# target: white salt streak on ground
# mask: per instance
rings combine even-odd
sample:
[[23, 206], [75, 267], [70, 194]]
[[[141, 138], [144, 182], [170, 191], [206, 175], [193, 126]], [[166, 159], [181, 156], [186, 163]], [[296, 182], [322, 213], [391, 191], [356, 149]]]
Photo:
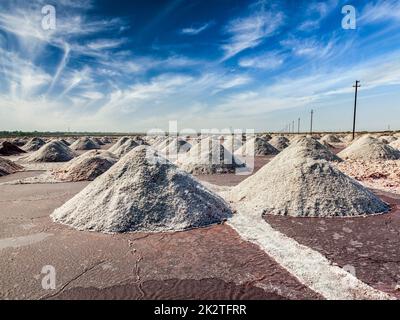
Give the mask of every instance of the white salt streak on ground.
[[42, 241], [51, 236], [53, 236], [53, 234], [47, 233], [36, 233], [38, 234], [33, 234], [25, 236], [18, 237], [12, 238], [8, 238], [0, 239], [0, 250], [10, 248], [17, 248], [37, 243]]
[[296, 277], [299, 281], [327, 299], [338, 300], [351, 300], [355, 299], [360, 300], [369, 299], [380, 300], [393, 298], [387, 294], [373, 288], [364, 283], [343, 269], [334, 265], [320, 253], [300, 244], [293, 239], [286, 236], [273, 228], [258, 214], [236, 204], [237, 213], [227, 222], [231, 227], [236, 230], [242, 238], [257, 245], [289, 272]]

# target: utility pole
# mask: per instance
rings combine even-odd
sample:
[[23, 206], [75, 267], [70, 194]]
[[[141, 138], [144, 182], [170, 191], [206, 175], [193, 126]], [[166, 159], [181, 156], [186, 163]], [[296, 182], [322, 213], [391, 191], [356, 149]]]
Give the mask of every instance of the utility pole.
[[298, 118], [298, 134], [300, 134], [300, 118]]
[[357, 99], [358, 92], [358, 88], [362, 86], [358, 84], [361, 82], [357, 80], [356, 79], [356, 84], [352, 86], [355, 88], [355, 93], [354, 108], [353, 125], [353, 131], [352, 138], [354, 141], [355, 137], [355, 133], [356, 117]]
[[311, 113], [310, 128], [310, 133], [312, 136], [313, 128], [313, 116], [314, 112], [312, 108]]

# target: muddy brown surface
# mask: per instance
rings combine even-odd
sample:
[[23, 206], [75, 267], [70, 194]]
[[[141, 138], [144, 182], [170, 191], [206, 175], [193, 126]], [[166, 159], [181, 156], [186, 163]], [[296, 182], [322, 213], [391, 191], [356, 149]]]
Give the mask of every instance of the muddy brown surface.
[[251, 284], [237, 285], [232, 282], [228, 283], [218, 279], [187, 280], [175, 279], [160, 281], [147, 281], [139, 285], [135, 284], [119, 285], [104, 289], [90, 288], [75, 288], [65, 291], [57, 296], [57, 299], [62, 300], [91, 299], [89, 300], [110, 299], [124, 300], [131, 299], [136, 300], [140, 299], [155, 300], [180, 300], [184, 299], [195, 300], [201, 299], [202, 300], [283, 300], [285, 297], [273, 292], [267, 292], [260, 288], [256, 287]]
[[[319, 295], [303, 285], [255, 245], [242, 240], [238, 234], [227, 225], [217, 225], [206, 228], [174, 233], [139, 233], [108, 235], [99, 233], [78, 231], [65, 226], [53, 223], [49, 217], [53, 210], [61, 205], [85, 187], [88, 182], [72, 183], [25, 185], [0, 185], [0, 299], [71, 299], [75, 298], [92, 299], [103, 299], [117, 297], [121, 299], [154, 299], [158, 298], [181, 299], [225, 299], [229, 298], [248, 299], [321, 299]], [[42, 271], [44, 266], [54, 266], [56, 273], [56, 290], [43, 290], [42, 280], [45, 275]]]
[[346, 266], [347, 270], [351, 271], [354, 269], [357, 278], [375, 288], [386, 292], [400, 298], [400, 290], [396, 288], [400, 283], [400, 196], [381, 192], [373, 191], [392, 206], [392, 211], [388, 214], [354, 218], [301, 218], [266, 215], [265, 219], [271, 226], [302, 244], [317, 250], [331, 261], [342, 267]]

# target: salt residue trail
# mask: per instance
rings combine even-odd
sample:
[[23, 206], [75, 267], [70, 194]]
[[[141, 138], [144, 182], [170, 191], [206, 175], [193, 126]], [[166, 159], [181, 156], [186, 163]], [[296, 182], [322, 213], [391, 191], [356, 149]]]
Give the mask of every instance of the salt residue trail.
[[246, 211], [246, 208], [237, 207], [238, 212], [227, 222], [231, 227], [236, 230], [241, 237], [246, 240], [256, 244], [290, 273], [296, 277], [299, 281], [327, 299], [337, 300], [362, 299], [371, 299], [375, 300], [394, 299], [389, 295], [373, 288], [369, 286], [341, 268], [337, 266], [332, 265], [331, 262], [318, 252], [299, 243], [274, 229], [259, 215]]

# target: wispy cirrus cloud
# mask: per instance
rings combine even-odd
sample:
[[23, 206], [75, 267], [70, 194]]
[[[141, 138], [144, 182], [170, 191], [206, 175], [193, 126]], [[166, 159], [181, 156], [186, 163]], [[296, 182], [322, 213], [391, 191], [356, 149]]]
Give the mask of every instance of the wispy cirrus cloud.
[[311, 31], [319, 28], [320, 24], [338, 5], [338, 0], [329, 0], [322, 2], [311, 2], [308, 6], [306, 11], [306, 15], [307, 19], [302, 22], [298, 28], [298, 30], [303, 31]]
[[360, 15], [360, 23], [375, 23], [385, 21], [400, 21], [400, 2], [396, 0], [387, 0], [381, 1], [370, 2], [365, 6]]
[[222, 49], [224, 52], [224, 56], [222, 60], [226, 60], [249, 48], [254, 48], [261, 44], [266, 38], [275, 34], [284, 23], [284, 14], [281, 12], [266, 11], [262, 10], [263, 11], [257, 11], [248, 16], [235, 19], [229, 22], [224, 31], [226, 34], [230, 35], [229, 39], [222, 45]]
[[208, 22], [200, 25], [188, 27], [181, 30], [181, 33], [187, 35], [197, 35], [209, 28], [213, 23], [212, 22]]
[[238, 63], [240, 67], [247, 68], [251, 68], [269, 70], [275, 69], [279, 67], [284, 63], [285, 59], [285, 55], [277, 51], [270, 51], [259, 54], [249, 56], [241, 58]]

